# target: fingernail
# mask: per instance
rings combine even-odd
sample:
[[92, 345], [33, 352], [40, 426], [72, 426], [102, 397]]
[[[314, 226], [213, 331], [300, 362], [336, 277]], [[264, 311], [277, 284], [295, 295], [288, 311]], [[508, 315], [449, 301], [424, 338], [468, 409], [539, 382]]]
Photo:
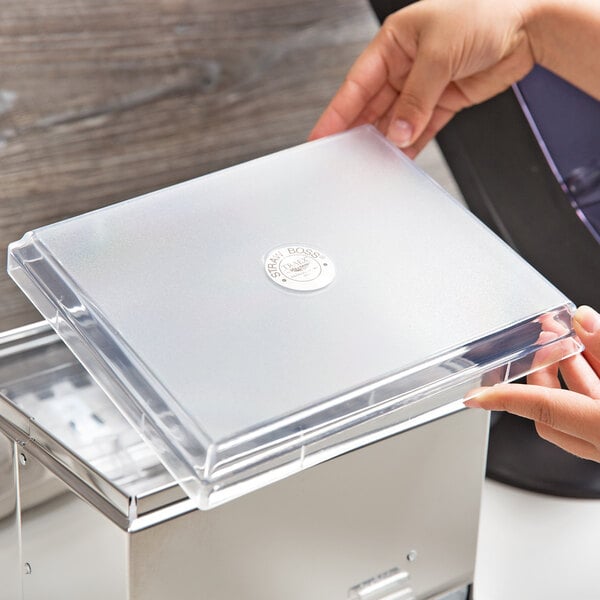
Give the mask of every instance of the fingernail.
[[600, 327], [600, 315], [592, 308], [584, 305], [579, 307], [575, 313], [574, 318], [587, 333], [594, 334]]
[[466, 406], [470, 408], [482, 408], [481, 395], [485, 393], [490, 387], [479, 387], [471, 389], [465, 396], [463, 403]]
[[395, 120], [390, 126], [387, 137], [399, 147], [401, 148], [405, 148], [409, 146], [413, 135], [413, 127], [407, 122], [403, 120]]
[[463, 402], [463, 404], [467, 407], [472, 408], [480, 408], [481, 404], [475, 399], [469, 399]]

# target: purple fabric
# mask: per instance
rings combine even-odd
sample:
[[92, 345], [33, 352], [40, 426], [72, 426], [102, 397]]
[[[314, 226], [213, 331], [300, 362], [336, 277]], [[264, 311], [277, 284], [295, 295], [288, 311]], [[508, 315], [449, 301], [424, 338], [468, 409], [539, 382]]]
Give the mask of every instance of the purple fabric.
[[578, 215], [600, 243], [600, 102], [591, 97], [552, 73], [540, 67], [535, 67], [533, 71], [517, 85], [517, 94], [521, 96], [520, 100], [548, 160]]

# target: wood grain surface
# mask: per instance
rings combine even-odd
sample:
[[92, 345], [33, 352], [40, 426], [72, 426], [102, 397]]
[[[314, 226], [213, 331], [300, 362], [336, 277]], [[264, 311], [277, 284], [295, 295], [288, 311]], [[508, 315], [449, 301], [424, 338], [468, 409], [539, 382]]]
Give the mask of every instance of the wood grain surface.
[[377, 28], [366, 0], [64, 0], [3, 0], [0, 26], [0, 331], [41, 319], [39, 315], [5, 274], [6, 245], [32, 228], [190, 178], [303, 141], [324, 106], [341, 81], [347, 69]]

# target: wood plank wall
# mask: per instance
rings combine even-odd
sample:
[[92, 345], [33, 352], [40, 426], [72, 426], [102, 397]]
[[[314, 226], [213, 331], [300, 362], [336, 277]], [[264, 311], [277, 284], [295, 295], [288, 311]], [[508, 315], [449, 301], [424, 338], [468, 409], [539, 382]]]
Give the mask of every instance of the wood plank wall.
[[29, 229], [234, 164], [303, 141], [319, 113], [341, 81], [350, 64], [377, 29], [367, 0], [76, 0], [3, 0], [0, 18], [0, 332], [41, 318], [5, 274], [6, 246]]

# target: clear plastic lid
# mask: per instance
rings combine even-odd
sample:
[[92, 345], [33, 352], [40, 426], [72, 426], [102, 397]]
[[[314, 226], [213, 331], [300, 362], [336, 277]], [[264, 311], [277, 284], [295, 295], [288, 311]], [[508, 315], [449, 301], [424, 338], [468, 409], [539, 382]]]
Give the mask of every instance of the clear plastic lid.
[[483, 382], [507, 381], [580, 350], [570, 326], [571, 305], [564, 296], [369, 126], [285, 151], [30, 232], [9, 247], [9, 272], [200, 508], [208, 508], [337, 455], [460, 408], [467, 391]]

